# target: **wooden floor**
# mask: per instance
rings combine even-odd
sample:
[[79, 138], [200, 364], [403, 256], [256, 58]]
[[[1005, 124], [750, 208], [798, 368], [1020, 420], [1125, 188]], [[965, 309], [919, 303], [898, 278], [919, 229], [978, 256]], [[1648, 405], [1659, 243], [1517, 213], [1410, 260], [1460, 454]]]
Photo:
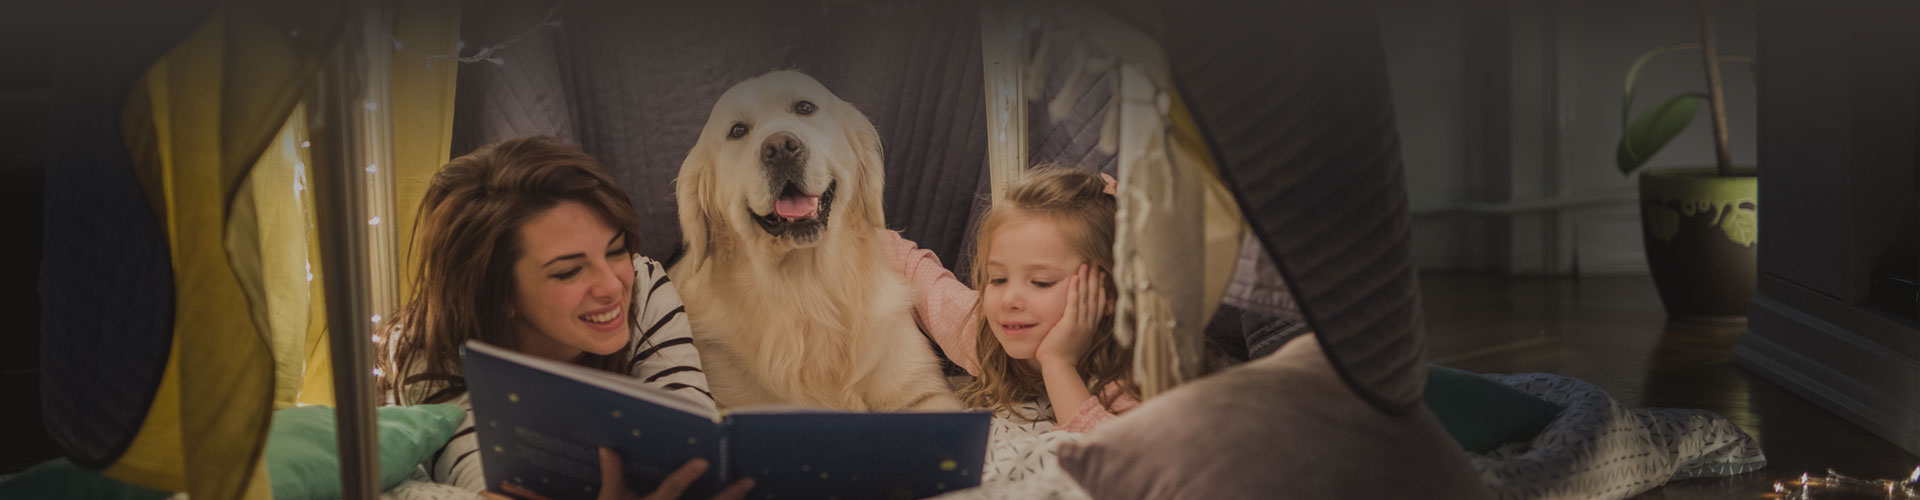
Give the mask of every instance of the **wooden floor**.
[[1849, 476], [1871, 478], [1906, 477], [1920, 462], [1919, 458], [1733, 363], [1731, 352], [1746, 324], [1703, 325], [1668, 322], [1650, 278], [1518, 279], [1487, 275], [1425, 274], [1422, 278], [1431, 362], [1480, 373], [1546, 372], [1583, 378], [1606, 390], [1615, 400], [1632, 407], [1700, 408], [1723, 414], [1760, 442], [1770, 462], [1764, 470], [1739, 476], [1679, 481], [1634, 498], [1651, 499], [1730, 499], [1773, 498], [1771, 485], [1809, 472], [1819, 477], [1829, 467]]

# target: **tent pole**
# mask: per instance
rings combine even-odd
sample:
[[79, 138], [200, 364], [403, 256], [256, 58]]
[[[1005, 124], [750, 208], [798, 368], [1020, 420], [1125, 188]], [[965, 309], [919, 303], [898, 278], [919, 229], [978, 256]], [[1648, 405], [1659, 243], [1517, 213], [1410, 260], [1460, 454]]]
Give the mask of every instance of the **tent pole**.
[[377, 499], [380, 485], [371, 338], [382, 312], [391, 312], [397, 296], [392, 221], [392, 157], [390, 75], [392, 47], [392, 13], [388, 4], [373, 0], [350, 2], [340, 48], [322, 70], [309, 103], [309, 125], [319, 229], [334, 389], [342, 498]]
[[1026, 10], [1022, 4], [1010, 1], [994, 1], [980, 4], [980, 26], [985, 98], [988, 133], [988, 158], [992, 201], [999, 202], [1005, 190], [1025, 173], [1028, 160], [1027, 114], [1023, 72], [1026, 65]]

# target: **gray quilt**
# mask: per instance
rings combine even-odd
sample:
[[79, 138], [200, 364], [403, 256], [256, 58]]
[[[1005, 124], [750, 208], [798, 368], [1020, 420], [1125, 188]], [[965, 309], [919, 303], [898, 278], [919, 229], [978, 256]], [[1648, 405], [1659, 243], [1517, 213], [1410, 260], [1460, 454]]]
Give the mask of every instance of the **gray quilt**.
[[[867, 114], [881, 134], [886, 166], [885, 210], [891, 226], [952, 265], [987, 187], [984, 110], [976, 13], [965, 5], [933, 5], [885, 10], [812, 2], [757, 2], [749, 9], [662, 6], [657, 2], [577, 2], [560, 11], [561, 28], [543, 30], [500, 53], [504, 64], [465, 64], [459, 73], [452, 149], [456, 156], [485, 143], [527, 134], [549, 134], [574, 142], [611, 168], [640, 209], [643, 254], [665, 261], [680, 243], [672, 181], [719, 94], [736, 82], [776, 69], [800, 69]], [[465, 4], [462, 37], [469, 45], [503, 40], [535, 24], [551, 4], [491, 1]]]

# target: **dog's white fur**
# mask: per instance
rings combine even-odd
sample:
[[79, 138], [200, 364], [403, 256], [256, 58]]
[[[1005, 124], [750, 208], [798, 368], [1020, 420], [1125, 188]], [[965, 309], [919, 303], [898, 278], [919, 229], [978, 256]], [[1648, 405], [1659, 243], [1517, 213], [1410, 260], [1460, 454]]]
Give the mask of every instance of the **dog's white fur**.
[[[940, 370], [938, 359], [912, 320], [909, 287], [889, 265], [880, 231], [886, 231], [882, 209], [883, 174], [881, 149], [876, 129], [861, 113], [812, 78], [794, 71], [777, 71], [736, 84], [718, 99], [698, 140], [678, 172], [676, 195], [686, 252], [669, 272], [683, 298], [713, 395], [724, 408], [769, 404], [856, 410], [932, 410], [961, 408]], [[823, 234], [807, 242], [769, 235], [751, 217], [772, 213], [777, 198], [759, 154], [768, 135], [779, 132], [792, 133], [809, 151], [798, 186], [809, 193], [821, 193], [832, 184], [836, 192]], [[792, 112], [796, 101], [812, 102], [818, 110], [808, 117]], [[751, 127], [745, 137], [728, 138], [736, 123]]]

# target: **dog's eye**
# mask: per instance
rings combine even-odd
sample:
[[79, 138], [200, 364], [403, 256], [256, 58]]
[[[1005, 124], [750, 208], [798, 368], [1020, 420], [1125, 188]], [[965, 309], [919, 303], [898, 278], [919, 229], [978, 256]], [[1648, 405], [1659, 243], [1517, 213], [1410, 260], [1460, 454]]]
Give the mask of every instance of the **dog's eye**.
[[812, 102], [802, 100], [795, 103], [793, 109], [795, 113], [804, 116], [810, 115], [815, 112], [816, 107]]
[[740, 138], [747, 134], [749, 130], [745, 124], [736, 123], [732, 127], [728, 136], [730, 138], [735, 139]]

